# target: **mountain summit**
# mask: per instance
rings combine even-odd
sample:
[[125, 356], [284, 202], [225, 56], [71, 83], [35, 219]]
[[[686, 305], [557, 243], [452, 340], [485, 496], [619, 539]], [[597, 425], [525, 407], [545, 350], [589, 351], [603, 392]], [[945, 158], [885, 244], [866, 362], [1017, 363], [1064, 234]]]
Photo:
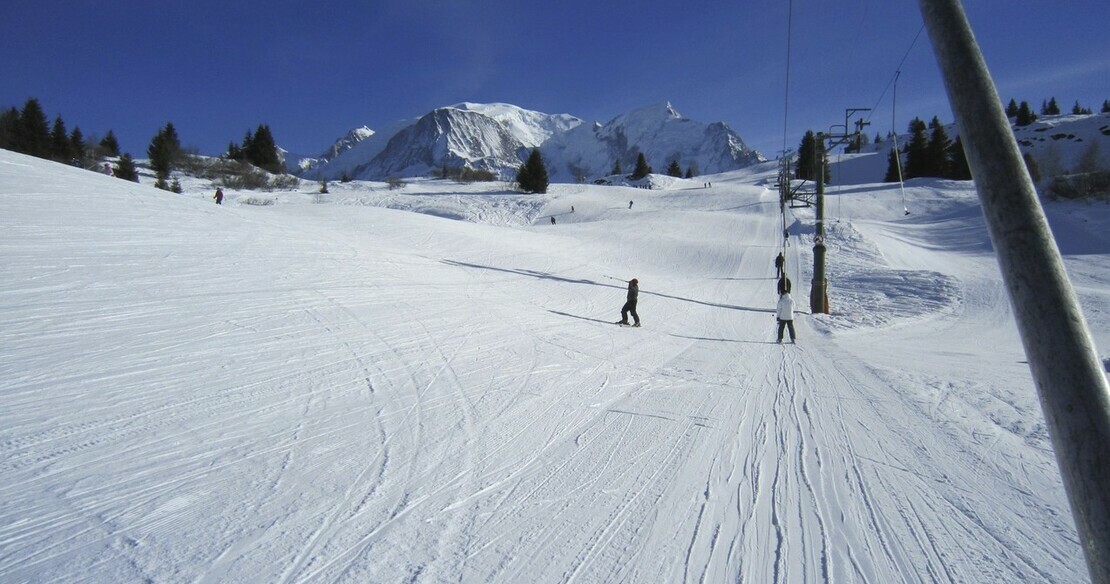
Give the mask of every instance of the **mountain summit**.
[[569, 114], [544, 114], [508, 104], [462, 103], [433, 110], [417, 119], [400, 121], [381, 131], [367, 135], [330, 160], [320, 160], [314, 165], [303, 165], [305, 178], [336, 179], [344, 175], [363, 180], [383, 180], [389, 177], [423, 176], [441, 167], [484, 169], [509, 179], [533, 148], [539, 148], [553, 181], [572, 182], [608, 175], [616, 163], [630, 170], [641, 152], [655, 169], [665, 168], [673, 161], [698, 173], [715, 173], [742, 168], [766, 159], [746, 146], [738, 134], [723, 123], [702, 124], [680, 115], [669, 102], [647, 107], [618, 116], [606, 124], [589, 124]]

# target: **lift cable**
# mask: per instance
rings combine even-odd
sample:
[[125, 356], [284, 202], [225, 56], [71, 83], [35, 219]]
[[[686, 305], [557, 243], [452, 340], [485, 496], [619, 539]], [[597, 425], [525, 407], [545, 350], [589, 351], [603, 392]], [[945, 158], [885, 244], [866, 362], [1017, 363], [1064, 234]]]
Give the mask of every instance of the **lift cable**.
[[[872, 116], [885, 96], [886, 92], [896, 83], [905, 62], [925, 28], [924, 24], [922, 24], [897, 66], [894, 74], [886, 86], [881, 93], [875, 104], [868, 115], [867, 122]], [[893, 127], [892, 131], [896, 131]]]

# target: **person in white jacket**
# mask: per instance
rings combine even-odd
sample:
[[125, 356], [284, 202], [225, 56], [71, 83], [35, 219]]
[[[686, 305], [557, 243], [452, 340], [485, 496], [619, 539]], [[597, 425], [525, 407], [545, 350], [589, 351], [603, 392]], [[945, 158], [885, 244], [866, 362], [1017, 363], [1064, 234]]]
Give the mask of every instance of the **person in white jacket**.
[[795, 343], [796, 335], [793, 320], [794, 303], [789, 293], [782, 293], [778, 302], [777, 307], [778, 330], [777, 335], [777, 342], [781, 344], [783, 340], [784, 328], [789, 330], [791, 343]]

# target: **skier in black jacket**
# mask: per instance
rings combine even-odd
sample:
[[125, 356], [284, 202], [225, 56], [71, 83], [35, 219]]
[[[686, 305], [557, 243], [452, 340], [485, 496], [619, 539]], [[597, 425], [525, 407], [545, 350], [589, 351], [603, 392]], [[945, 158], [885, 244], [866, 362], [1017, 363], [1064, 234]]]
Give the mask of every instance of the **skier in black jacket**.
[[640, 319], [636, 311], [638, 296], [638, 279], [634, 278], [628, 284], [627, 300], [621, 310], [622, 319], [616, 324], [629, 325], [628, 316], [630, 312], [635, 323], [631, 326], [640, 327]]

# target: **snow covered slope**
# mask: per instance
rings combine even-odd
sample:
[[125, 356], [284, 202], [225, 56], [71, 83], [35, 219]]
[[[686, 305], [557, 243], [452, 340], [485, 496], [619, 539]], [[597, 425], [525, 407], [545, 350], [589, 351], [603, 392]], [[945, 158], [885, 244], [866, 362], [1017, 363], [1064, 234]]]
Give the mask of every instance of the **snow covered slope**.
[[[1043, 178], [1075, 172], [1091, 172], [1090, 165], [1097, 164], [1110, 169], [1110, 112], [1100, 114], [1043, 116], [1028, 126], [1014, 127], [1014, 135], [1022, 152], [1030, 154], [1037, 164]], [[862, 154], [831, 154], [830, 159], [833, 184], [847, 185], [880, 182], [884, 177], [889, 163], [888, 156], [894, 140], [888, 139], [882, 143], [866, 145]], [[953, 123], [944, 128], [953, 141], [959, 132]], [[909, 136], [898, 136], [899, 148], [905, 149]]]
[[[804, 209], [789, 217], [788, 270], [797, 293], [799, 345], [773, 343], [773, 262], [782, 229], [775, 194], [763, 188], [773, 164], [702, 179], [661, 181], [656, 190], [554, 184], [548, 196], [523, 196], [496, 186], [415, 181], [399, 192], [373, 182], [336, 185], [332, 192], [229, 193], [223, 206], [214, 205], [208, 184], [188, 179], [182, 196], [0, 150], [0, 582], [33, 582], [1084, 582], [1083, 561], [1036, 399], [972, 192], [966, 183], [930, 181], [908, 187], [915, 214], [903, 216], [899, 194], [882, 185], [861, 185], [829, 195], [831, 316], [805, 311], [813, 216]], [[1110, 216], [1105, 205], [1057, 204], [1048, 209], [1099, 346], [1110, 343]], [[612, 326], [631, 277], [639, 277], [641, 330]]]

